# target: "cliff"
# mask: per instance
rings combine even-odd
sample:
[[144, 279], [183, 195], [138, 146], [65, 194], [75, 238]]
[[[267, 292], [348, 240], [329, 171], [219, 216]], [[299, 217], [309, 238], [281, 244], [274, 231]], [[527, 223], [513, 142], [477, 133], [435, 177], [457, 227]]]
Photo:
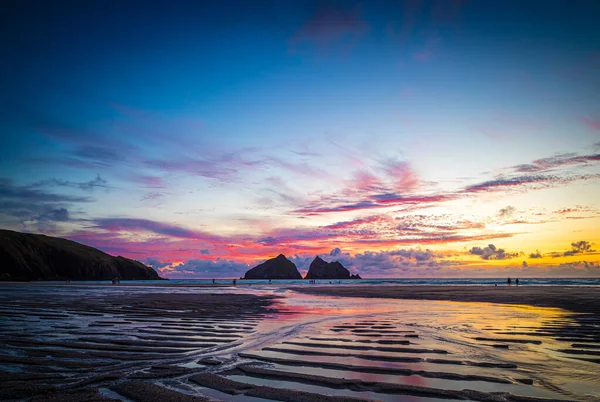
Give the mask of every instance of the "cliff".
[[281, 254], [275, 258], [270, 259], [258, 265], [247, 271], [242, 279], [302, 279], [301, 275], [298, 271], [294, 263], [289, 260], [282, 254]]
[[128, 279], [147, 280], [161, 279], [155, 270], [137, 261], [121, 257], [113, 257], [97, 249], [70, 240], [36, 234], [29, 234], [0, 229], [0, 280], [15, 280], [19, 281], [42, 280], [110, 280], [116, 277], [126, 280]]

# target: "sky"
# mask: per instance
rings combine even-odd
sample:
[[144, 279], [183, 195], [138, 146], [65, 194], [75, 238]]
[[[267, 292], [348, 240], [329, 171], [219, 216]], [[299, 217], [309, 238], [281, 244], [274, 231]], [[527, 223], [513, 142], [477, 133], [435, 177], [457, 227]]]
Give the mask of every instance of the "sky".
[[363, 277], [600, 277], [600, 29], [600, 1], [493, 1], [481, 0], [335, 1], [47, 1], [8, 0], [0, 12], [0, 228], [64, 237], [151, 265], [167, 278], [234, 278], [260, 262], [284, 253], [304, 274], [315, 255], [340, 262]]

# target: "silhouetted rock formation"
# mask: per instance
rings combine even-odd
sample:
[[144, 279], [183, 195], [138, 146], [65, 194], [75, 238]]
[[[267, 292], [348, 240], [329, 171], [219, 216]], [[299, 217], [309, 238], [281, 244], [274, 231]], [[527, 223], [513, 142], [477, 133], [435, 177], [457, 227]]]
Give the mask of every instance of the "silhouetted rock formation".
[[294, 263], [289, 260], [282, 254], [281, 254], [276, 257], [268, 260], [247, 271], [242, 279], [302, 279], [301, 275], [298, 271]]
[[329, 263], [325, 261], [318, 256], [317, 255], [312, 262], [304, 279], [362, 279], [357, 275], [350, 275], [349, 271], [338, 261], [330, 262]]
[[161, 279], [155, 270], [139, 262], [122, 257], [113, 257], [97, 249], [65, 239], [35, 234], [28, 234], [5, 230], [0, 230], [0, 280], [14, 280], [19, 281], [42, 280], [110, 280], [117, 277], [124, 280], [132, 279], [143, 280], [150, 280]]

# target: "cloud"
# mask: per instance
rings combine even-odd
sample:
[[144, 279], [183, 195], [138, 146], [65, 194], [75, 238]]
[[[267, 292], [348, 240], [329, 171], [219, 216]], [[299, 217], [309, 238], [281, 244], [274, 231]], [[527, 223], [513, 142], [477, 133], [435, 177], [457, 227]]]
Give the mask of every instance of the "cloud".
[[148, 257], [141, 261], [146, 265], [148, 265], [155, 269], [155, 270], [169, 266], [173, 264], [172, 262], [162, 262], [155, 258], [149, 257]]
[[389, 255], [398, 255], [407, 258], [412, 258], [418, 261], [425, 261], [432, 260], [435, 256], [433, 252], [428, 249], [424, 251], [418, 248], [416, 249], [408, 249], [391, 251]]
[[580, 241], [572, 243], [571, 242], [572, 249], [563, 253], [564, 256], [572, 256], [576, 254], [587, 253], [595, 252], [596, 251], [591, 248], [592, 246], [589, 242], [585, 241]]
[[343, 221], [328, 225], [327, 225], [322, 228], [332, 230], [347, 229], [358, 226], [370, 224], [384, 220], [385, 218], [381, 216], [371, 216], [369, 217], [361, 218], [349, 221]]
[[335, 247], [337, 248], [332, 249], [329, 254], [331, 256], [337, 256], [341, 255], [341, 249], [339, 247]]
[[571, 243], [571, 250], [566, 251], [562, 252], [551, 252], [550, 254], [553, 258], [566, 257], [575, 256], [573, 255], [582, 254], [593, 253], [597, 250], [592, 249], [592, 244], [586, 241], [580, 241]]
[[525, 268], [529, 267], [528, 266], [528, 263], [525, 261], [522, 262], [522, 267]]
[[431, 49], [423, 49], [423, 50], [415, 52], [413, 55], [414, 58], [419, 61], [422, 62], [426, 61], [432, 58], [433, 52]]
[[444, 268], [449, 268], [455, 263], [448, 261], [444, 261], [441, 255], [435, 255], [431, 250], [424, 250], [417, 248], [410, 248], [394, 250], [371, 252], [373, 251], [366, 251], [352, 255], [348, 252], [344, 252], [339, 248], [334, 248], [327, 254], [333, 259], [337, 260], [352, 272], [360, 273], [361, 276], [379, 277], [408, 276], [406, 277], [427, 276], [434, 276], [439, 275]]
[[52, 193], [41, 190], [37, 185], [18, 186], [8, 179], [0, 179], [0, 225], [26, 231], [49, 232], [56, 230], [55, 224], [72, 220], [68, 209], [74, 204], [93, 202], [92, 198], [86, 197]]
[[521, 173], [533, 173], [546, 172], [550, 170], [569, 165], [586, 165], [590, 163], [594, 163], [600, 161], [600, 154], [580, 155], [572, 153], [568, 153], [564, 154], [560, 154], [552, 157], [543, 158], [535, 160], [531, 163], [514, 166], [515, 171]]
[[599, 118], [582, 117], [580, 120], [581, 122], [592, 129], [600, 131], [600, 118]]
[[[353, 178], [345, 183], [345, 186], [334, 195], [320, 195], [294, 209], [292, 213], [305, 216], [312, 216], [332, 213], [379, 209], [397, 206], [411, 206], [413, 210], [428, 208], [446, 202], [481, 194], [497, 192], [522, 192], [547, 188], [578, 181], [596, 180], [600, 178], [600, 174], [568, 175], [562, 172], [551, 175], [546, 174], [501, 176], [491, 180], [469, 185], [461, 189], [439, 193], [420, 194], [416, 192], [423, 183], [406, 161], [390, 160], [382, 163], [377, 174], [364, 168], [355, 172]], [[574, 164], [588, 164], [600, 160], [600, 154], [578, 156], [574, 154], [563, 154], [554, 157], [539, 159], [529, 164], [510, 167], [513, 172], [541, 172], [555, 167]], [[511, 212], [510, 208], [504, 212], [504, 218]]]
[[158, 200], [164, 197], [166, 195], [165, 194], [158, 192], [149, 192], [140, 199], [140, 201], [151, 201]]
[[206, 279], [215, 278], [237, 278], [243, 276], [251, 266], [245, 263], [242, 263], [231, 260], [217, 258], [213, 260], [193, 259], [177, 265], [173, 264], [158, 268], [159, 273], [165, 277], [174, 279], [181, 278], [202, 278]]
[[493, 244], [489, 244], [488, 246], [483, 248], [479, 247], [473, 247], [469, 250], [469, 254], [477, 255], [484, 260], [501, 260], [513, 258], [519, 256], [519, 252], [506, 252], [504, 249], [498, 248]]
[[162, 177], [147, 175], [132, 175], [130, 178], [131, 181], [138, 184], [143, 187], [154, 188], [158, 189], [162, 188], [166, 188], [167, 186]]
[[20, 186], [13, 184], [12, 180], [4, 178], [0, 178], [0, 198], [19, 200], [34, 202], [89, 202], [94, 201], [88, 197], [74, 196], [61, 194], [49, 193], [44, 191], [38, 190], [31, 186]]
[[291, 212], [301, 214], [315, 215], [335, 212], [344, 212], [360, 210], [378, 209], [404, 205], [416, 205], [425, 206], [454, 199], [457, 197], [450, 195], [441, 195], [405, 196], [398, 194], [386, 192], [384, 193], [370, 195], [368, 199], [351, 203], [341, 203], [331, 206], [331, 204], [335, 204], [336, 199], [325, 197], [318, 201], [299, 209], [295, 210]]
[[45, 187], [63, 187], [76, 188], [81, 190], [88, 191], [92, 192], [95, 188], [111, 188], [108, 185], [108, 181], [97, 174], [95, 178], [87, 182], [73, 182], [68, 180], [56, 179], [45, 180], [34, 183], [28, 187], [34, 188]]
[[121, 149], [95, 145], [83, 145], [77, 147], [73, 150], [72, 155], [83, 160], [87, 160], [102, 166], [111, 166], [117, 163], [125, 162], [126, 158], [126, 154]]
[[352, 47], [359, 38], [368, 32], [370, 28], [363, 18], [361, 11], [357, 6], [351, 10], [321, 6], [314, 13], [294, 35], [289, 39], [290, 50], [294, 51], [300, 44], [308, 44], [317, 46], [318, 48], [325, 49], [333, 45], [343, 45], [347, 47]]
[[537, 184], [542, 184], [550, 182], [557, 181], [559, 177], [551, 176], [545, 176], [540, 175], [536, 176], [520, 176], [509, 178], [500, 178], [483, 182], [475, 185], [469, 186], [464, 190], [467, 193], [471, 193], [495, 191], [501, 190], [507, 188], [516, 188], [524, 185]]
[[200, 240], [218, 243], [223, 243], [223, 238], [206, 232], [188, 229], [180, 226], [161, 222], [143, 219], [125, 218], [101, 218], [92, 220], [94, 228], [106, 230], [111, 232], [130, 231], [145, 231], [176, 238]]
[[57, 208], [43, 213], [35, 218], [35, 220], [40, 221], [65, 222], [69, 220], [69, 211], [65, 208]]
[[416, 190], [420, 183], [420, 181], [417, 175], [408, 162], [395, 159], [389, 159], [383, 163], [383, 170], [393, 182], [393, 188], [397, 191], [401, 191], [406, 192]]
[[278, 242], [280, 241], [276, 238], [271, 236], [269, 236], [257, 240], [256, 242], [260, 244], [271, 245], [280, 243]]
[[531, 253], [529, 254], [529, 258], [533, 259], [537, 259], [542, 258], [542, 254], [537, 249], [535, 253]]
[[508, 219], [512, 217], [516, 210], [515, 207], [511, 206], [508, 206], [499, 210], [498, 215], [501, 219]]
[[238, 167], [234, 164], [229, 165], [222, 163], [218, 160], [192, 158], [184, 156], [179, 156], [175, 159], [148, 159], [144, 162], [148, 167], [162, 170], [168, 172], [183, 172], [192, 176], [203, 177], [228, 182], [235, 180], [239, 172]]

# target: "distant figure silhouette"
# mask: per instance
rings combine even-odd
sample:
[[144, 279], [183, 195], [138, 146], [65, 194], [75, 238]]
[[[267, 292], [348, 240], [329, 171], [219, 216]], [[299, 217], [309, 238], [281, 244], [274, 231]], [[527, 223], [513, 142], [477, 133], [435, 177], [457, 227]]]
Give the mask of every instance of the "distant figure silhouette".
[[236, 286], [236, 279], [233, 279], [233, 285]]
[[212, 279], [212, 283], [215, 284], [215, 279]]
[[507, 285], [510, 286], [511, 286], [511, 281], [512, 283], [510, 276], [507, 280]]
[[269, 279], [268, 283], [271, 284], [271, 279]]
[[519, 287], [519, 281], [518, 277], [515, 281], [517, 287], [518, 285]]

